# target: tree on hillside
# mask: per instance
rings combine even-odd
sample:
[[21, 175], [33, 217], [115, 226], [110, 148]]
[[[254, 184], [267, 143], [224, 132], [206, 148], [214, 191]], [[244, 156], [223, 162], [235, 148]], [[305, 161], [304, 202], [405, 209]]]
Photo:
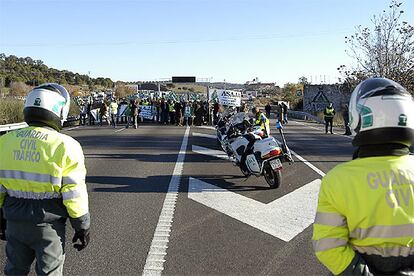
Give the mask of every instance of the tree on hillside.
[[22, 58], [13, 55], [7, 56], [3, 53], [0, 53], [0, 83], [9, 88], [12, 82], [23, 82], [29, 85], [35, 86], [47, 82], [56, 82], [65, 85], [88, 85], [92, 87], [96, 85], [106, 88], [113, 88], [113, 81], [109, 78], [102, 78], [92, 79], [87, 75], [83, 75], [66, 70], [58, 70], [47, 66], [40, 60], [34, 60], [29, 57]]
[[300, 103], [303, 102], [302, 99], [302, 95], [298, 95], [297, 92], [299, 90], [303, 91], [303, 84], [299, 83], [295, 84], [296, 83], [286, 83], [283, 88], [282, 91], [282, 100], [285, 101], [290, 102], [291, 109], [292, 108], [297, 109], [301, 109]]
[[381, 14], [374, 16], [371, 20], [373, 25], [372, 28], [357, 26], [356, 31], [353, 35], [345, 37], [348, 48], [347, 53], [356, 60], [357, 68], [348, 69], [345, 65], [341, 65], [338, 69], [345, 78], [344, 83], [351, 86], [362, 79], [373, 76], [385, 77], [397, 81], [413, 93], [414, 91], [414, 27], [406, 21], [402, 20], [403, 12], [402, 7], [402, 3], [392, 0], [388, 11], [384, 10]]

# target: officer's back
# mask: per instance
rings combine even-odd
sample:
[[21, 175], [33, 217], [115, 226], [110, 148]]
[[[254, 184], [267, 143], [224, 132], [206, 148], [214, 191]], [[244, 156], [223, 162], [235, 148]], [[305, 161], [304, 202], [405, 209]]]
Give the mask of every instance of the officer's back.
[[28, 274], [32, 263], [36, 259], [36, 274], [62, 274], [64, 259], [65, 233], [66, 221], [69, 217], [72, 226], [75, 230], [74, 242], [81, 241], [74, 245], [79, 251], [86, 247], [89, 241], [89, 222], [88, 198], [85, 181], [86, 172], [83, 153], [80, 144], [72, 138], [58, 132], [68, 114], [70, 99], [66, 89], [57, 84], [46, 84], [35, 88], [29, 93], [26, 99], [24, 111], [24, 117], [29, 127], [14, 131], [0, 137], [0, 207], [7, 223], [5, 234], [7, 240], [6, 249], [7, 262], [4, 272], [8, 275], [16, 275]]

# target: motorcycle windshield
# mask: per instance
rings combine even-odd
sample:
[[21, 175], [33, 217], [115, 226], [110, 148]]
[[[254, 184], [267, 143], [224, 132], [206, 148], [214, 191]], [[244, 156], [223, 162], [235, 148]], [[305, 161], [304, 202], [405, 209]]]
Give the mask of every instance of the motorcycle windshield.
[[231, 117], [230, 122], [233, 125], [235, 125], [243, 123], [244, 120], [249, 120], [249, 118], [247, 114], [243, 112], [241, 112], [236, 114]]

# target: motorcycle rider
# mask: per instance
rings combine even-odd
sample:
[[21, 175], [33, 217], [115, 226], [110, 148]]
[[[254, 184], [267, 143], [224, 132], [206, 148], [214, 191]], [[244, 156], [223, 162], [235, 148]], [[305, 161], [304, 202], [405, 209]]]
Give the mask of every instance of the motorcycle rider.
[[263, 112], [262, 113], [258, 107], [254, 107], [253, 109], [252, 107], [252, 112], [255, 117], [254, 125], [256, 126], [260, 126], [262, 131], [264, 132], [264, 137], [266, 137], [270, 135], [270, 123], [269, 119], [265, 116]]
[[7, 223], [6, 229], [1, 219], [2, 238], [7, 238], [6, 253], [7, 259], [4, 271], [6, 275], [28, 275], [32, 262], [36, 259], [35, 271], [39, 275], [61, 275], [65, 256], [65, 232], [67, 217], [75, 231], [73, 239], [74, 246], [78, 251], [83, 249], [89, 244], [89, 236], [90, 218], [88, 204], [88, 196], [85, 182], [86, 170], [84, 163], [84, 156], [80, 144], [72, 138], [59, 132], [68, 115], [70, 100], [69, 94], [63, 86], [53, 83], [47, 83], [34, 88], [26, 97], [24, 111], [24, 119], [29, 126], [25, 128], [13, 131], [0, 137], [0, 208]]
[[[270, 123], [268, 118], [263, 114], [258, 107], [252, 107], [252, 112], [254, 116], [255, 121], [254, 122], [254, 126], [260, 126], [261, 131], [263, 132], [263, 136], [262, 138], [268, 137], [270, 134]], [[241, 157], [240, 163], [240, 167], [243, 173], [246, 174], [248, 170], [247, 171], [246, 159], [249, 154], [251, 154], [252, 149], [254, 144], [256, 140], [255, 135], [251, 134], [252, 133], [248, 133], [243, 136], [243, 137], [247, 139], [249, 142], [246, 148]]]
[[350, 126], [352, 131], [356, 133], [352, 143], [358, 148], [354, 154], [354, 160], [338, 165], [322, 179], [316, 216], [313, 228], [313, 243], [317, 258], [335, 275], [413, 275], [414, 271], [414, 156], [409, 155], [409, 147], [414, 143], [414, 101], [409, 92], [399, 84], [386, 78], [370, 78], [360, 83], [353, 92], [349, 104]]

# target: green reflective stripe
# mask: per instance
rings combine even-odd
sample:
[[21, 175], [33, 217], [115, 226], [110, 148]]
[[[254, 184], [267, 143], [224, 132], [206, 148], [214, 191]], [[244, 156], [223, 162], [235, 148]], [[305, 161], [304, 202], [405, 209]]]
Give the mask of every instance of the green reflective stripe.
[[406, 257], [412, 255], [414, 255], [414, 246], [409, 246], [405, 247], [401, 246], [389, 247], [381, 247], [375, 246], [365, 247], [357, 246], [353, 246], [354, 250], [358, 251], [359, 253], [373, 255], [371, 254], [379, 255], [385, 257], [400, 257], [398, 256]]
[[414, 224], [405, 224], [403, 225], [381, 226], [373, 226], [369, 228], [357, 228], [350, 233], [350, 237], [358, 239], [375, 238], [389, 238], [410, 237], [414, 237]]
[[343, 239], [333, 238], [325, 238], [318, 240], [314, 240], [312, 241], [314, 250], [316, 252], [323, 251], [347, 245], [348, 243], [348, 241]]
[[7, 189], [7, 194], [12, 197], [18, 198], [29, 199], [37, 199], [35, 200], [50, 199], [60, 198], [62, 197], [59, 193], [53, 192], [43, 192], [37, 193], [33, 192], [15, 191], [16, 190]]
[[333, 213], [326, 213], [318, 212], [316, 213], [315, 222], [317, 224], [333, 226], [345, 226], [347, 225], [346, 220], [346, 218], [341, 215]]
[[6, 178], [24, 180], [28, 181], [41, 182], [51, 183], [52, 185], [56, 185], [60, 186], [61, 184], [61, 179], [60, 177], [56, 177], [46, 174], [34, 173], [22, 171], [14, 170], [0, 170], [0, 178]]
[[77, 184], [75, 185], [81, 184], [85, 184], [85, 179], [83, 176], [82, 178], [66, 176], [62, 178], [62, 184]]
[[77, 190], [72, 190], [74, 191], [63, 192], [62, 194], [63, 200], [68, 200], [81, 197], [81, 192]]

